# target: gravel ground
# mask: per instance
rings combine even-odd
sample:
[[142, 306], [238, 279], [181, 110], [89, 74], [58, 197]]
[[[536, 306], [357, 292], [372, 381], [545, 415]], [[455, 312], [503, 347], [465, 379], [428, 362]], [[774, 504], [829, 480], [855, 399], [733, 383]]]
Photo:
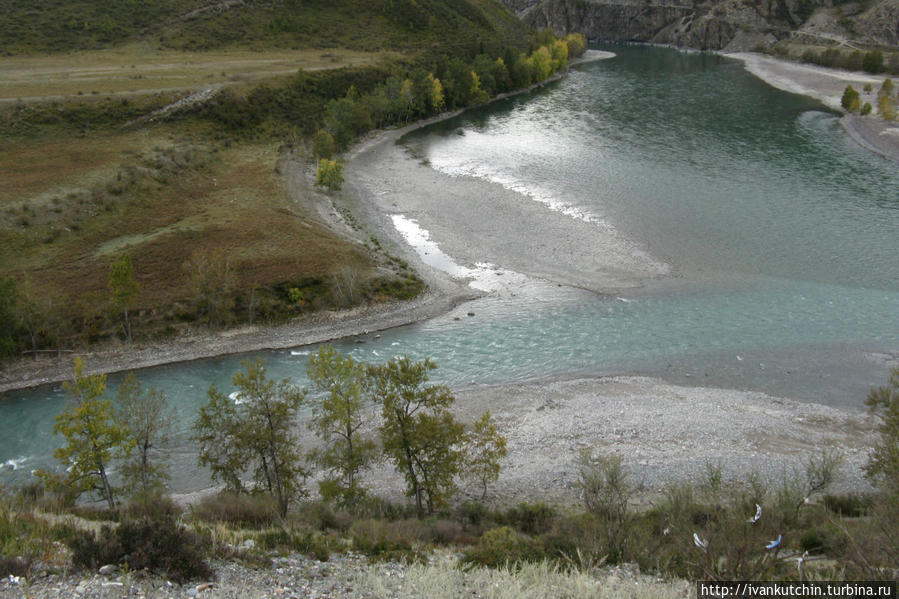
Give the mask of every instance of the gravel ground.
[[[485, 501], [495, 506], [509, 506], [524, 501], [548, 501], [565, 506], [578, 506], [576, 459], [583, 449], [620, 454], [632, 480], [643, 485], [642, 500], [650, 503], [667, 482], [699, 479], [708, 464], [720, 466], [725, 479], [739, 480], [754, 471], [775, 485], [798, 470], [824, 447], [840, 452], [845, 458], [836, 490], [870, 490], [861, 470], [874, 439], [874, 423], [868, 415], [746, 391], [678, 386], [643, 377], [607, 377], [456, 389], [456, 414], [469, 423], [489, 408], [507, 442], [508, 452], [498, 482], [490, 487]], [[398, 501], [402, 499], [403, 483], [389, 465], [383, 465], [367, 475], [366, 482], [378, 494]], [[475, 482], [462, 487], [462, 499], [480, 499], [481, 490]]]
[[[554, 585], [546, 584], [541, 592], [509, 593], [495, 587], [499, 584], [509, 584], [505, 573], [476, 570], [463, 573], [453, 568], [458, 556], [449, 552], [437, 552], [430, 557], [429, 569], [392, 562], [372, 563], [362, 556], [333, 554], [328, 562], [321, 562], [294, 554], [274, 558], [270, 569], [256, 569], [229, 562], [214, 562], [216, 581], [178, 585], [156, 577], [146, 578], [123, 576], [118, 571], [109, 575], [76, 576], [63, 574], [47, 574], [29, 582], [0, 579], [0, 597], [7, 599], [39, 598], [54, 599], [117, 599], [197, 597], [211, 599], [377, 599], [399, 597], [433, 598], [435, 582], [427, 578], [436, 575], [445, 580], [450, 572], [452, 581], [438, 580], [436, 584], [446, 583], [439, 596], [448, 598], [513, 597], [517, 599], [559, 599]], [[572, 575], [582, 578], [579, 587], [587, 587], [584, 593], [564, 593], [563, 597], [627, 597], [632, 599], [690, 597], [695, 593], [693, 585], [684, 581], [667, 582], [638, 572], [634, 566], [626, 565], [595, 570], [588, 575]]]

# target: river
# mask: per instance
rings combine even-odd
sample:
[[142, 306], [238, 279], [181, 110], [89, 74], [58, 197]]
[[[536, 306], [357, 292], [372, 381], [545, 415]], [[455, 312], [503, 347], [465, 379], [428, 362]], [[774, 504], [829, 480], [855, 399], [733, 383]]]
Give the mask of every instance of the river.
[[[577, 289], [538, 285], [514, 298], [487, 296], [430, 321], [335, 344], [361, 360], [380, 361], [402, 354], [417, 358], [430, 356], [440, 365], [434, 379], [454, 386], [515, 382], [544, 377], [644, 374], [683, 384], [747, 389], [858, 410], [869, 386], [885, 382], [892, 357], [899, 351], [899, 176], [895, 164], [856, 146], [841, 129], [838, 116], [813, 100], [775, 90], [746, 72], [739, 62], [715, 55], [646, 47], [615, 46], [616, 58], [582, 65], [556, 84], [470, 111], [407, 136], [403, 143], [441, 172], [485, 178], [602, 227], [612, 227], [673, 267], [671, 276], [627, 295], [605, 296]], [[64, 406], [60, 387], [10, 393], [0, 406], [0, 482], [23, 481], [32, 469], [52, 464], [53, 416]], [[226, 390], [243, 357], [235, 356], [148, 369], [138, 374], [145, 386], [163, 389], [176, 407], [180, 423], [173, 456], [174, 488], [184, 491], [199, 489], [209, 480], [198, 469], [186, 434], [211, 382]], [[261, 353], [273, 375], [305, 384], [304, 365], [311, 347]]]

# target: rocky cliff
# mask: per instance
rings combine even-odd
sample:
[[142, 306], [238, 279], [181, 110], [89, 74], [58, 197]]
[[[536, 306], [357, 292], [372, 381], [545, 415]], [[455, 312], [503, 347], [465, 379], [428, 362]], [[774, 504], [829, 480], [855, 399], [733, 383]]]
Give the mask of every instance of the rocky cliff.
[[534, 27], [554, 29], [558, 32], [581, 32], [591, 40], [648, 42], [700, 49], [743, 51], [770, 46], [782, 39], [804, 39], [808, 43], [851, 43], [881, 46], [899, 46], [899, 0], [868, 0], [861, 2], [842, 2], [838, 0], [503, 0], [504, 4]]

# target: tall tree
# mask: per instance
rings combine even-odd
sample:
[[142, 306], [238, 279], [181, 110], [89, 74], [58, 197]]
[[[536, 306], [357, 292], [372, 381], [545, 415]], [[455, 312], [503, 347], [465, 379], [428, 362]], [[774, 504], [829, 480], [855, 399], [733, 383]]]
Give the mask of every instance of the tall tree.
[[112, 261], [110, 268], [108, 286], [112, 294], [111, 302], [114, 310], [121, 313], [123, 330], [128, 343], [132, 342], [132, 331], [128, 312], [139, 292], [139, 286], [134, 277], [134, 269], [130, 254], [121, 254]]
[[381, 405], [383, 417], [380, 434], [383, 449], [407, 480], [407, 495], [414, 497], [419, 514], [430, 513], [444, 505], [456, 490], [455, 479], [464, 460], [459, 445], [463, 438], [464, 426], [455, 420], [449, 409], [455, 399], [447, 387], [440, 385], [428, 385], [429, 372], [437, 367], [430, 359], [415, 363], [406, 357], [401, 357], [382, 365], [369, 367], [369, 375], [373, 398]]
[[54, 433], [63, 435], [68, 444], [55, 450], [54, 455], [67, 469], [65, 475], [56, 475], [42, 470], [37, 474], [52, 487], [72, 489], [77, 494], [95, 490], [112, 510], [116, 508], [116, 492], [109, 479], [108, 470], [110, 462], [116, 457], [127, 457], [133, 445], [127, 434], [127, 429], [115, 421], [111, 401], [102, 398], [106, 388], [106, 375], [84, 375], [84, 364], [80, 358], [75, 358], [73, 381], [63, 384], [69, 396], [69, 402], [65, 410], [56, 416]]
[[312, 405], [312, 417], [309, 426], [324, 443], [323, 447], [312, 454], [313, 459], [330, 472], [331, 476], [320, 483], [321, 495], [327, 499], [336, 499], [340, 505], [352, 507], [366, 494], [359, 482], [359, 474], [370, 465], [376, 454], [376, 445], [372, 439], [364, 437], [360, 431], [366, 422], [365, 401], [366, 369], [351, 357], [342, 355], [329, 345], [325, 345], [310, 356], [307, 368], [307, 375], [316, 389], [324, 395]]
[[158, 458], [159, 451], [170, 439], [175, 420], [175, 409], [168, 404], [165, 394], [155, 388], [144, 392], [140, 383], [133, 373], [129, 373], [118, 386], [118, 418], [121, 425], [126, 428], [134, 446], [131, 458], [122, 465], [122, 473], [126, 488], [133, 497], [148, 498], [161, 494], [170, 477], [167, 465]]
[[500, 462], [507, 454], [506, 440], [499, 432], [489, 410], [473, 423], [471, 430], [466, 432], [464, 438], [465, 466], [465, 474], [480, 484], [482, 488], [482, 499], [486, 496], [488, 485], [498, 480], [501, 467]]
[[268, 379], [265, 364], [257, 360], [241, 362], [245, 370], [232, 376], [232, 382], [238, 390], [232, 399], [211, 386], [208, 392], [209, 402], [202, 408], [194, 426], [195, 438], [200, 444], [199, 464], [211, 466], [213, 478], [223, 482], [236, 493], [245, 490], [240, 475], [252, 469], [256, 489], [264, 491], [275, 498], [282, 516], [286, 514], [291, 500], [303, 494], [302, 484], [307, 474], [302, 464], [302, 456], [293, 427], [303, 396], [302, 391], [285, 379], [280, 382]]

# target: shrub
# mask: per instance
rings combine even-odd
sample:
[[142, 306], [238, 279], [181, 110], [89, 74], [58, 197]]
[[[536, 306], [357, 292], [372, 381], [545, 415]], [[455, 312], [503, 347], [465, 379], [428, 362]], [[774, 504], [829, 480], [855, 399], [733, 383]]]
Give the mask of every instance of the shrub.
[[630, 500], [635, 491], [623, 467], [621, 456], [617, 454], [605, 455], [594, 455], [591, 450], [586, 450], [579, 455], [579, 482], [585, 507], [601, 524], [604, 534], [607, 558], [612, 563], [616, 563], [626, 558], [629, 535], [633, 517], [630, 511]]
[[143, 518], [124, 522], [117, 529], [118, 540], [130, 567], [139, 570], [147, 570], [166, 577], [177, 582], [185, 582], [191, 580], [208, 580], [213, 574], [203, 558], [202, 547], [199, 537], [170, 519], [158, 520]]
[[129, 519], [133, 519], [147, 518], [159, 520], [167, 518], [174, 519], [180, 515], [182, 511], [180, 507], [167, 495], [151, 495], [137, 497], [122, 509], [122, 517]]
[[850, 112], [857, 112], [860, 107], [860, 94], [854, 89], [852, 85], [847, 85], [841, 99], [841, 106], [846, 110]]
[[476, 546], [469, 549], [464, 553], [462, 559], [463, 563], [496, 568], [519, 565], [525, 562], [539, 561], [540, 553], [533, 541], [520, 535], [509, 525], [489, 530], [482, 535]]
[[97, 536], [93, 531], [85, 530], [80, 530], [65, 543], [72, 552], [72, 562], [75, 567], [90, 570], [95, 570], [99, 567], [106, 564], [118, 564], [124, 553], [114, 532], [109, 526], [103, 526]]
[[0, 556], [0, 577], [17, 576], [25, 576], [28, 574], [30, 567], [30, 563], [22, 558], [12, 558]]
[[870, 413], [878, 419], [879, 423], [878, 429], [879, 437], [864, 468], [868, 477], [879, 487], [887, 492], [894, 494], [899, 493], [899, 367], [893, 367], [888, 385], [872, 389], [865, 400]]
[[480, 526], [493, 517], [490, 511], [483, 503], [473, 501], [465, 501], [455, 509], [455, 517], [464, 523], [474, 526]]
[[470, 541], [470, 537], [464, 533], [462, 524], [453, 520], [439, 519], [430, 523], [431, 536], [435, 542], [442, 544], [450, 544]]
[[870, 102], [865, 102], [862, 106], [860, 110], [860, 115], [865, 116], [869, 115], [872, 112], [873, 108]]
[[374, 559], [388, 561], [424, 562], [424, 556], [413, 549], [413, 542], [428, 534], [414, 527], [425, 527], [418, 520], [407, 520], [399, 522], [386, 522], [379, 520], [366, 519], [357, 521], [352, 524], [349, 531], [349, 535], [352, 540], [354, 549]]
[[329, 538], [310, 531], [293, 531], [282, 528], [264, 530], [255, 536], [256, 543], [265, 550], [281, 549], [300, 552], [321, 561], [328, 561], [331, 550], [331, 545]]
[[884, 58], [882, 52], [878, 51], [869, 51], [871, 52], [866, 52], [862, 60], [861, 66], [864, 71], [875, 74], [883, 72], [885, 68], [884, 65]]
[[873, 503], [875, 498], [871, 495], [863, 494], [829, 494], [824, 496], [823, 501], [825, 507], [832, 512], [840, 516], [853, 518], [866, 516]]
[[303, 515], [303, 519], [317, 529], [321, 531], [338, 528], [338, 525], [335, 513], [329, 504], [322, 502], [315, 502], [306, 505], [304, 510], [302, 510]]
[[313, 155], [319, 159], [326, 159], [330, 160], [333, 156], [336, 150], [336, 144], [332, 135], [326, 131], [320, 130], [315, 133], [312, 140], [313, 148]]
[[577, 33], [570, 33], [564, 38], [564, 42], [568, 45], [568, 54], [569, 58], [574, 58], [583, 55], [586, 50], [586, 39], [583, 34]]
[[565, 565], [580, 568], [587, 568], [605, 561], [601, 539], [601, 532], [598, 521], [590, 514], [582, 514], [577, 516], [556, 519], [551, 529], [537, 539], [545, 559], [551, 559], [556, 560]]
[[294, 534], [292, 540], [291, 548], [324, 563], [329, 560], [332, 547], [329, 538], [309, 532], [299, 534]]
[[98, 536], [89, 531], [80, 531], [67, 544], [71, 551], [73, 564], [77, 567], [93, 569], [106, 564], [122, 564], [126, 562], [131, 569], [146, 570], [178, 582], [208, 579], [212, 576], [212, 571], [203, 559], [199, 537], [170, 519], [158, 520], [144, 518], [124, 522], [115, 530], [103, 526]]
[[839, 547], [842, 551], [839, 555], [842, 563], [846, 563], [845, 576], [847, 580], [859, 580], [864, 579], [875, 580], [894, 579], [896, 575], [896, 565], [899, 561], [899, 496], [894, 491], [884, 490], [876, 497], [869, 509], [867, 518], [857, 521], [843, 521], [839, 523], [844, 538]]
[[519, 530], [527, 534], [534, 535], [544, 533], [549, 529], [556, 514], [555, 510], [544, 502], [530, 503], [522, 502], [507, 511], [505, 515], [505, 521]]
[[342, 187], [343, 181], [343, 160], [336, 161], [323, 158], [318, 163], [316, 178], [316, 185], [324, 187], [331, 191], [337, 191]]
[[236, 525], [242, 525], [259, 528], [271, 525], [276, 518], [278, 509], [276, 501], [271, 496], [261, 496], [241, 495], [230, 493], [219, 493], [218, 495], [206, 497], [193, 506], [192, 510], [195, 517], [201, 520], [209, 522], [221, 522]]

